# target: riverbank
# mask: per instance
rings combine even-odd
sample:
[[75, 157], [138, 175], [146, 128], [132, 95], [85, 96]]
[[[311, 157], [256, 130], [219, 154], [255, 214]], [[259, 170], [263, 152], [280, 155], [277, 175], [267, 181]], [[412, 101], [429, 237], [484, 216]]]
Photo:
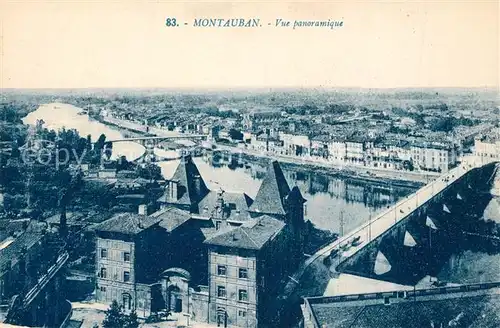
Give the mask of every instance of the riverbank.
[[349, 166], [349, 168], [334, 165], [330, 163], [325, 163], [309, 160], [271, 154], [259, 153], [248, 150], [230, 146], [217, 144], [217, 149], [239, 153], [243, 160], [264, 165], [270, 160], [278, 160], [283, 167], [291, 170], [312, 172], [340, 178], [347, 180], [351, 179], [353, 180], [371, 183], [404, 187], [413, 188], [417, 189], [440, 176], [438, 175], [407, 174], [408, 172], [373, 170], [368, 167], [363, 167]]
[[127, 127], [119, 125], [116, 121], [115, 123], [101, 118], [97, 118], [91, 117], [89, 115], [89, 120], [94, 120], [115, 130], [117, 130], [123, 133], [124, 133], [128, 134], [123, 136], [126, 137], [137, 137], [148, 136], [152, 134], [149, 134], [144, 131], [138, 130], [131, 127]]
[[[424, 182], [394, 178], [394, 176], [380, 176], [376, 175], [370, 176], [365, 176], [354, 170], [337, 168], [325, 165], [321, 163], [310, 163], [295, 162], [292, 160], [275, 157], [269, 156], [271, 157], [261, 157], [259, 158], [267, 160], [270, 159], [274, 159], [279, 160], [283, 167], [289, 169], [297, 171], [300, 170], [341, 178], [344, 180], [351, 180], [367, 182], [377, 184], [389, 185], [403, 187], [418, 188], [426, 184]], [[251, 154], [245, 154], [244, 156], [252, 160], [258, 160], [259, 157]]]
[[[400, 171], [372, 168], [374, 167], [363, 167], [352, 165], [347, 169], [345, 165], [335, 165], [335, 163], [323, 163], [323, 162], [288, 156], [257, 152], [227, 145], [216, 144], [218, 150], [225, 150], [233, 152], [240, 152], [247, 160], [255, 162], [272, 159], [278, 160], [287, 167], [295, 170], [299, 168], [313, 172], [339, 177], [361, 181], [414, 188], [418, 188], [437, 178], [441, 174], [428, 172], [424, 173], [420, 172]], [[144, 135], [158, 135], [155, 133], [158, 128], [149, 128], [148, 130], [142, 125], [135, 123], [113, 118], [100, 118], [99, 121], [104, 124], [110, 126], [134, 133], [138, 133]]]

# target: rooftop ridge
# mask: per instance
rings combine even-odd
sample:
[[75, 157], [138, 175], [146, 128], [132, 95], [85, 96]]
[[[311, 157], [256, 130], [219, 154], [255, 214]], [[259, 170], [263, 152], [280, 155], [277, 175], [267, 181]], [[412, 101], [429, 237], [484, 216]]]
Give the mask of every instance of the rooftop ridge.
[[265, 177], [258, 191], [254, 201], [248, 211], [261, 213], [285, 215], [286, 213], [284, 201], [286, 196], [291, 192], [290, 188], [278, 161], [272, 161], [269, 166]]
[[256, 247], [260, 247], [258, 245], [252, 237], [241, 227], [237, 228], [240, 229], [249, 239]]

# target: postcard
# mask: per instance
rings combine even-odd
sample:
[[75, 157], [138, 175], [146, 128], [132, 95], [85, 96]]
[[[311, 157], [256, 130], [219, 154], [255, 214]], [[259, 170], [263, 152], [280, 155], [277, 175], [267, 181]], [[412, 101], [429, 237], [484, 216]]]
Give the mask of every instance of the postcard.
[[500, 327], [500, 192], [499, 1], [201, 1], [35, 1], [20, 0], [0, 2], [0, 327], [50, 327], [127, 328], [144, 327], [345, 328]]

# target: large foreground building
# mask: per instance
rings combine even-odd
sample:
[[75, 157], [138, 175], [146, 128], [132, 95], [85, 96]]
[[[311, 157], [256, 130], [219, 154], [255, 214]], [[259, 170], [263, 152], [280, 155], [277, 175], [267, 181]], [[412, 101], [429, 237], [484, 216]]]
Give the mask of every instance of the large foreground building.
[[96, 297], [98, 302], [109, 304], [115, 299], [128, 311], [135, 309], [140, 317], [147, 317], [155, 312], [164, 310], [185, 315], [199, 322], [205, 322], [224, 327], [268, 327], [277, 314], [268, 311], [270, 303], [275, 299], [279, 282], [297, 266], [302, 259], [305, 227], [303, 205], [305, 201], [297, 187], [290, 188], [278, 163], [272, 162], [254, 201], [245, 194], [208, 189], [191, 157], [183, 158], [160, 200], [161, 210], [148, 216], [128, 213], [119, 214], [95, 226], [97, 238], [96, 248], [97, 276]]

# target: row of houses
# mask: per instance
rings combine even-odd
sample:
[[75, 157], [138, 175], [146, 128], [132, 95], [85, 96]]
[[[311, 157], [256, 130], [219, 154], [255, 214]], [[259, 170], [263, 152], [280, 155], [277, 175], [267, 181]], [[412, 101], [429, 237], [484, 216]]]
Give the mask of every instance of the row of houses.
[[387, 139], [383, 140], [355, 135], [348, 137], [335, 137], [327, 135], [322, 135], [311, 138], [306, 135], [298, 135], [283, 133], [267, 130], [267, 131], [250, 135], [248, 148], [252, 150], [300, 158], [306, 157], [308, 159], [348, 165], [355, 165], [394, 170], [417, 170], [441, 172], [446, 172], [457, 164], [457, 155], [458, 149], [454, 144], [445, 142], [433, 142], [398, 140]]

